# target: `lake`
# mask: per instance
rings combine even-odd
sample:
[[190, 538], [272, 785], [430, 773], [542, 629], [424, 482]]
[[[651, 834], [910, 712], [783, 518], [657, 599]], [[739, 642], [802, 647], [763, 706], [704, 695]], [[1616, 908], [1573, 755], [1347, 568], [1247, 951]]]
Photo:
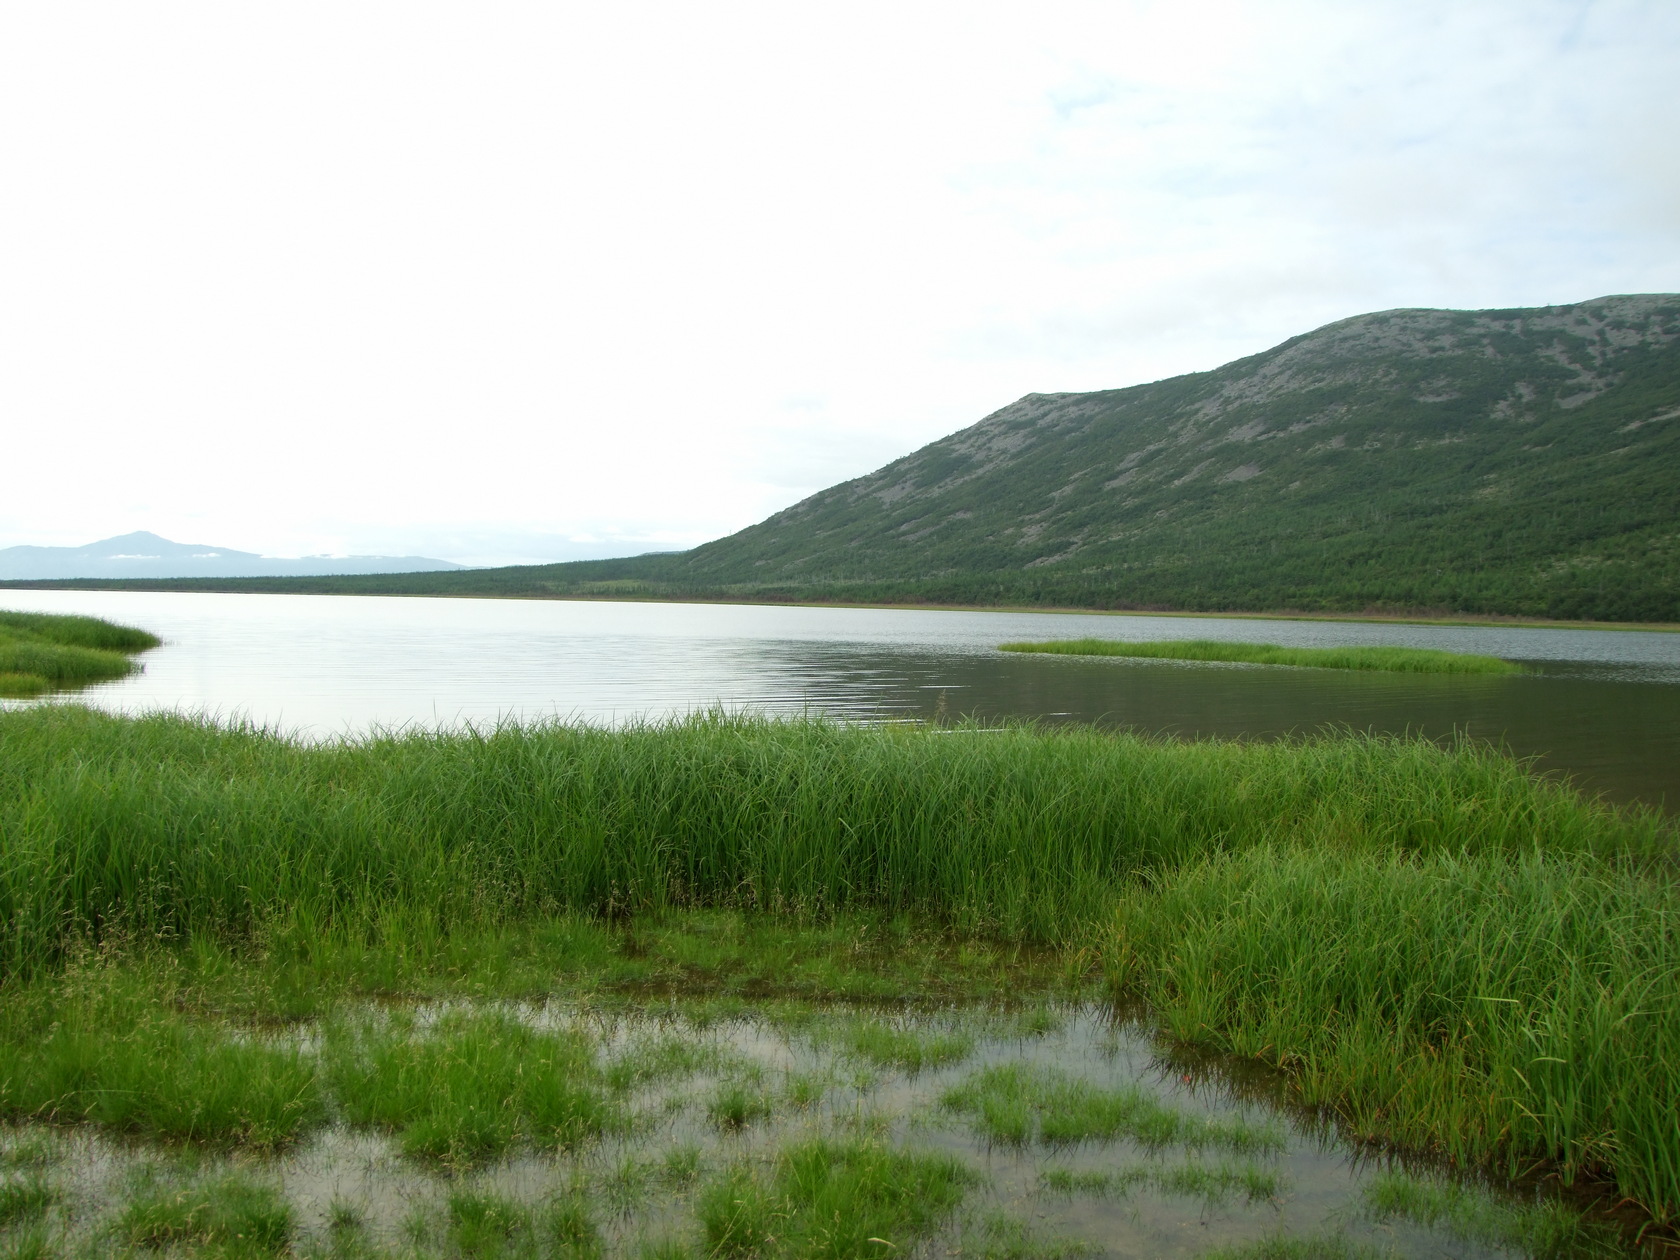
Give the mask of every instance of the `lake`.
[[[164, 638], [165, 646], [143, 655], [144, 673], [79, 693], [76, 699], [119, 712], [178, 709], [255, 722], [312, 738], [386, 728], [562, 718], [603, 724], [656, 719], [712, 706], [879, 721], [969, 716], [1093, 722], [1183, 737], [1270, 737], [1334, 727], [1492, 740], [1611, 799], [1680, 807], [1680, 633], [1057, 613], [787, 607], [737, 605], [81, 591], [0, 591], [0, 608], [90, 614], [144, 627]], [[1009, 654], [995, 650], [1004, 641], [1081, 637], [1128, 639], [1214, 638], [1301, 646], [1402, 645], [1482, 653], [1524, 662], [1532, 672], [1516, 677], [1421, 675]]]

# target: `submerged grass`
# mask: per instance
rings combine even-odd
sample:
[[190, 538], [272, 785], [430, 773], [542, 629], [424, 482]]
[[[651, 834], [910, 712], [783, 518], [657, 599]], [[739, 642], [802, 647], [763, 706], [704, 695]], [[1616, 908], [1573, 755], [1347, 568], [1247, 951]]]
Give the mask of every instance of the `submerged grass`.
[[1046, 1171], [1040, 1181], [1051, 1192], [1067, 1195], [1081, 1194], [1122, 1197], [1139, 1188], [1152, 1188], [1168, 1194], [1199, 1198], [1217, 1205], [1240, 1193], [1249, 1203], [1275, 1199], [1287, 1188], [1287, 1180], [1277, 1171], [1251, 1162], [1237, 1163], [1227, 1160], [1214, 1163], [1191, 1161], [1173, 1165], [1138, 1164], [1114, 1170], [1106, 1169], [1079, 1171], [1059, 1168]]
[[1542, 1260], [1559, 1256], [1610, 1256], [1620, 1253], [1613, 1233], [1584, 1223], [1579, 1214], [1555, 1199], [1521, 1204], [1505, 1202], [1446, 1180], [1425, 1180], [1397, 1173], [1384, 1173], [1376, 1177], [1363, 1189], [1366, 1206], [1376, 1220], [1404, 1219], [1420, 1225], [1440, 1227], [1468, 1243], [1505, 1248]]
[[23, 697], [125, 677], [139, 668], [130, 654], [159, 646], [161, 641], [147, 632], [90, 617], [16, 612], [0, 610], [0, 696]]
[[968, 1117], [979, 1134], [998, 1144], [1019, 1145], [1037, 1141], [1054, 1146], [1126, 1138], [1151, 1148], [1177, 1144], [1191, 1149], [1216, 1149], [1247, 1153], [1282, 1150], [1283, 1132], [1276, 1125], [1257, 1125], [1239, 1120], [1214, 1120], [1170, 1108], [1137, 1086], [1109, 1090], [1053, 1070], [1009, 1063], [981, 1069], [945, 1092], [940, 1102], [947, 1109]]
[[1132, 642], [1086, 638], [1077, 640], [1004, 643], [999, 649], [1013, 652], [1243, 663], [1300, 667], [1432, 673], [1475, 674], [1513, 674], [1525, 672], [1521, 665], [1492, 656], [1396, 646], [1354, 646], [1330, 648], [1297, 648], [1274, 645], [1197, 639]]

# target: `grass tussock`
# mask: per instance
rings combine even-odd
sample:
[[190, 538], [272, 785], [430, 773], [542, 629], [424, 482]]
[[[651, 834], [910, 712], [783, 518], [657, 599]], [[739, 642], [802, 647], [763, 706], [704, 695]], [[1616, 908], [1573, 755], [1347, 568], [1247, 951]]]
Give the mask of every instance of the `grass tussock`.
[[837, 1047], [850, 1057], [876, 1067], [895, 1069], [911, 1075], [960, 1062], [974, 1052], [975, 1042], [972, 1030], [963, 1027], [937, 1028], [918, 1027], [904, 1021], [871, 1016], [854, 1015], [813, 1024], [806, 1032], [812, 1044]]
[[816, 1139], [782, 1149], [768, 1178], [744, 1166], [701, 1190], [694, 1206], [704, 1232], [707, 1256], [778, 1255], [826, 1260], [901, 1252], [960, 1203], [976, 1176], [960, 1161], [948, 1155], [896, 1149], [866, 1140], [836, 1141]]
[[289, 1255], [295, 1226], [290, 1205], [278, 1190], [234, 1173], [219, 1178], [175, 1184], [153, 1178], [144, 1180], [120, 1214], [114, 1227], [117, 1238], [130, 1247], [152, 1250], [187, 1249], [192, 1254], [235, 1258]]
[[1005, 643], [999, 649], [1012, 652], [1240, 663], [1300, 667], [1428, 673], [1498, 675], [1524, 673], [1523, 666], [1492, 656], [1396, 646], [1355, 646], [1331, 648], [1294, 648], [1275, 645], [1209, 640], [1177, 640], [1130, 642], [1087, 638], [1078, 640]]
[[327, 1042], [327, 1074], [349, 1122], [396, 1131], [405, 1153], [460, 1164], [498, 1157], [522, 1140], [546, 1147], [567, 1146], [591, 1137], [618, 1121], [586, 1038], [575, 1033], [537, 1031], [502, 1013], [449, 1014], [433, 1029], [419, 1030], [407, 1018], [334, 1029]]
[[289, 1142], [325, 1116], [315, 1061], [295, 1046], [256, 1038], [230, 1039], [223, 1028], [187, 1019], [159, 999], [159, 989], [142, 972], [96, 964], [73, 968], [58, 984], [15, 987], [0, 1008], [0, 1115], [60, 1123], [93, 1122], [115, 1130], [172, 1140], [270, 1147]]
[[1303, 1103], [1335, 1109], [1353, 1133], [1438, 1152], [1466, 1164], [1491, 1162], [1514, 1175], [1547, 1161], [1569, 1180], [1582, 1173], [1608, 1179], [1661, 1220], [1680, 1214], [1680, 1151], [1673, 1118], [1680, 1113], [1680, 897], [1671, 871], [1631, 871], [1570, 854], [1390, 854], [1349, 862], [1337, 854], [1289, 849], [1224, 853], [1177, 872], [1171, 883], [1120, 897], [1113, 958], [1118, 978], [1154, 1003], [1166, 1028], [1179, 1039], [1287, 1067]]
[[161, 641], [145, 631], [89, 617], [17, 612], [0, 610], [0, 697], [26, 697], [125, 677], [139, 668], [130, 655], [159, 646]]

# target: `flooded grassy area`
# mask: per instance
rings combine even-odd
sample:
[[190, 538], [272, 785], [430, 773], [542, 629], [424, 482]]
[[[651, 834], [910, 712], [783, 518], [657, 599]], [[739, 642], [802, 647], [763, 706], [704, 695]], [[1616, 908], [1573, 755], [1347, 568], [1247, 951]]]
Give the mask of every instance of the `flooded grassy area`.
[[1498, 1187], [1347, 1142], [1326, 1119], [1292, 1104], [1282, 1078], [1179, 1052], [1137, 1008], [1116, 1008], [1088, 958], [919, 933], [903, 921], [858, 919], [804, 927], [714, 911], [609, 927], [572, 920], [533, 938], [491, 937], [391, 959], [384, 973], [319, 968], [303, 1002], [286, 967], [210, 948], [82, 956], [54, 980], [14, 986], [7, 1004], [5, 1106], [13, 1121], [0, 1135], [0, 1256], [982, 1256], [1548, 1256], [1624, 1254], [1614, 1235], [1546, 1186]]
[[1399, 1256], [1610, 1253], [1561, 1206], [1407, 1174], [1163, 1059], [1143, 1033], [1090, 1005], [887, 1014], [796, 1003], [725, 1010], [682, 1004], [603, 1007], [559, 1002], [362, 1009], [264, 1037], [229, 1040], [249, 1052], [303, 1053], [320, 1093], [287, 1140], [164, 1143], [93, 1126], [13, 1128], [4, 1138], [6, 1241], [13, 1254], [100, 1254], [108, 1250], [267, 1255], [750, 1255], [1198, 1256], [1304, 1237]]

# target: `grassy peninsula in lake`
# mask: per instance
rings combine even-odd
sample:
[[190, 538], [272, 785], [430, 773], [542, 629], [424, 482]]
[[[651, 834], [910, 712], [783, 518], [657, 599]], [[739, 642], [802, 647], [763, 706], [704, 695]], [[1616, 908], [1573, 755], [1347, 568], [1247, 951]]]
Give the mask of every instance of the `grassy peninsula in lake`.
[[[876, 727], [714, 716], [611, 730], [563, 724], [380, 734], [307, 744], [257, 729], [164, 715], [131, 719], [55, 704], [0, 714], [0, 1105], [8, 1238], [66, 1247], [279, 1255], [873, 1255], [921, 1246], [996, 1257], [1076, 1255], [1072, 1242], [1043, 1235], [1039, 1213], [1076, 1196], [1088, 1213], [1196, 1203], [1258, 1231], [1302, 1175], [1273, 1112], [1171, 1092], [1249, 1062], [1287, 1114], [1422, 1160], [1363, 1183], [1320, 1255], [1356, 1255], [1361, 1220], [1397, 1219], [1538, 1256], [1607, 1245], [1562, 1197], [1488, 1197], [1445, 1174], [1448, 1166], [1595, 1190], [1659, 1230], [1680, 1215], [1680, 923], [1673, 821], [1588, 800], [1481, 745], [1348, 735], [1268, 742], [1176, 742], [1080, 728]], [[1125, 1044], [1103, 1003], [1134, 1011], [1188, 1085], [1148, 1086], [1082, 1046]], [[367, 1168], [412, 1190], [395, 1208], [358, 1172], [310, 1208], [285, 1189], [322, 1168]], [[75, 1198], [75, 1170], [87, 1151], [131, 1170], [109, 1211]], [[1256, 1236], [1226, 1255], [1308, 1254]]]
[[160, 640], [145, 631], [90, 617], [0, 610], [0, 697], [26, 697], [125, 677], [139, 668], [132, 655], [160, 645]]
[[1088, 638], [1040, 642], [1013, 642], [1000, 645], [1000, 650], [1011, 652], [1257, 664], [1283, 666], [1424, 673], [1481, 674], [1512, 674], [1524, 672], [1521, 666], [1497, 657], [1432, 649], [1386, 646], [1361, 646], [1326, 648], [1297, 648], [1216, 640], [1175, 640], [1132, 642]]

